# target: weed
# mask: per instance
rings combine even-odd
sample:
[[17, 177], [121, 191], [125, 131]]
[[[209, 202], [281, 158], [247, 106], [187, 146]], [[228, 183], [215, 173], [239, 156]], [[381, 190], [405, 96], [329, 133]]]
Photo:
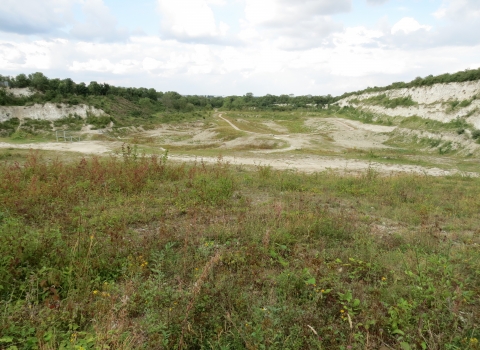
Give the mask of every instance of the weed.
[[392, 109], [398, 107], [409, 107], [418, 105], [410, 96], [397, 98], [391, 98], [384, 94], [373, 96], [366, 99], [360, 101], [356, 100], [356, 104], [361, 103], [367, 104], [384, 106], [384, 107]]
[[474, 349], [480, 336], [476, 322], [479, 316], [478, 237], [480, 194], [479, 178], [461, 176], [436, 178], [420, 175], [379, 176], [373, 167], [359, 176], [343, 176], [330, 172], [310, 174], [276, 171], [267, 166], [258, 166], [255, 172], [238, 171], [220, 158], [211, 167], [201, 162], [190, 164], [172, 164], [167, 156], [145, 157], [133, 146], [124, 144], [121, 156], [64, 161], [45, 161], [39, 153], [31, 153], [17, 162], [0, 163], [0, 348], [129, 349], [203, 348], [376, 349], [384, 346], [407, 349]]

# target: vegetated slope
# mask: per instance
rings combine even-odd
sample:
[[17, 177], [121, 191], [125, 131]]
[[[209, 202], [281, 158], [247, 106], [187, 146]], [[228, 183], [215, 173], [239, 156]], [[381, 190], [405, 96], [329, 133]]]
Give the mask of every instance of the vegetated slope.
[[407, 88], [412, 88], [430, 86], [437, 84], [443, 84], [459, 82], [464, 82], [475, 81], [480, 80], [480, 68], [475, 69], [460, 71], [452, 74], [448, 73], [443, 74], [436, 76], [430, 75], [424, 78], [418, 77], [410, 82], [395, 82], [387, 86], [383, 87], [369, 87], [363, 90], [352, 92], [346, 93], [339, 97], [339, 99], [347, 97], [351, 95], [356, 95], [369, 92], [377, 92], [386, 91], [394, 89]]
[[384, 89], [377, 91], [360, 92], [341, 99], [333, 105], [337, 112], [352, 116], [365, 122], [394, 124], [399, 126], [391, 135], [392, 144], [396, 145], [417, 144], [427, 150], [437, 151], [442, 154], [453, 152], [457, 152], [462, 155], [470, 155], [477, 154], [480, 149], [478, 142], [480, 138], [480, 88], [480, 80], [461, 82], [439, 83], [431, 85]]
[[468, 123], [477, 128], [480, 128], [480, 80], [477, 81], [458, 83], [435, 84], [430, 86], [404, 88], [375, 92], [367, 92], [359, 94], [351, 95], [336, 102], [340, 107], [351, 106], [364, 109], [374, 113], [392, 116], [410, 117], [417, 116], [447, 123], [458, 118], [463, 119]]
[[119, 128], [127, 126], [140, 126], [148, 129], [153, 125], [174, 120], [184, 120], [190, 118], [199, 118], [200, 111], [192, 111], [178, 107], [165, 108], [161, 101], [144, 98], [129, 99], [121, 96], [113, 95], [104, 96], [100, 95], [81, 96], [75, 95], [58, 96], [50, 102], [44, 94], [31, 88], [16, 88], [0, 89], [0, 95], [4, 95], [3, 105], [0, 105], [0, 136], [10, 136], [17, 132], [27, 135], [34, 135], [62, 128], [77, 132], [86, 126], [97, 129], [109, 128]]
[[66, 126], [71, 130], [80, 130], [82, 125], [89, 124], [97, 128], [102, 128], [106, 126], [146, 126], [163, 121], [180, 120], [199, 117], [191, 112], [208, 111], [215, 107], [221, 106], [224, 100], [213, 97], [209, 98], [202, 96], [183, 96], [175, 92], [161, 92], [151, 88], [127, 88], [98, 83], [93, 81], [88, 84], [74, 82], [70, 79], [50, 79], [38, 72], [29, 75], [21, 74], [15, 77], [0, 76], [0, 136], [11, 136], [15, 131], [34, 132], [41, 130], [51, 130], [53, 120], [55, 127]]
[[311, 175], [294, 172], [278, 172], [260, 165], [257, 172], [246, 172], [220, 161], [212, 167], [198, 162], [187, 165], [170, 164], [165, 157], [154, 158], [137, 157], [128, 146], [120, 157], [48, 163], [35, 153], [18, 162], [0, 162], [0, 324], [0, 347], [12, 349], [284, 349], [478, 349], [480, 306], [478, 238], [480, 194], [480, 179], [459, 176], [438, 178], [420, 175], [378, 177], [372, 169], [357, 178], [327, 172]]

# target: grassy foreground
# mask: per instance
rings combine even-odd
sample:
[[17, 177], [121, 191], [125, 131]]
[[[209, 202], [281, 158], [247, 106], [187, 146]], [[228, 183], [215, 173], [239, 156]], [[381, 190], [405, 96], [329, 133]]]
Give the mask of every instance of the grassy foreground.
[[480, 285], [479, 223], [480, 179], [457, 176], [442, 178], [408, 175], [381, 176], [370, 170], [361, 176], [342, 176], [328, 172], [311, 175], [276, 171], [260, 165], [253, 173], [220, 161], [212, 167], [201, 164], [170, 164], [166, 157], [139, 158], [131, 148], [125, 146], [122, 157], [84, 159], [67, 162], [43, 160], [39, 153], [30, 153], [22, 162], [3, 162], [0, 166], [0, 349], [426, 349], [479, 349]]

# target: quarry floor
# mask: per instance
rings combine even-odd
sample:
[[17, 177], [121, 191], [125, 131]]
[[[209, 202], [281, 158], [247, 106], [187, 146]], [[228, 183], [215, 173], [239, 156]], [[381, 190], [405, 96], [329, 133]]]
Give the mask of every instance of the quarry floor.
[[[439, 157], [429, 156], [429, 165], [402, 164], [394, 161], [386, 162], [354, 156], [357, 154], [394, 149], [384, 144], [389, 134], [395, 130], [395, 126], [387, 126], [366, 124], [356, 121], [337, 118], [306, 118], [302, 124], [309, 132], [291, 132], [283, 125], [272, 120], [254, 123], [225, 116], [221, 113], [215, 113], [211, 122], [200, 121], [178, 124], [168, 124], [152, 130], [137, 130], [125, 136], [119, 136], [102, 139], [93, 139], [76, 142], [48, 142], [20, 143], [0, 142], [0, 148], [17, 149], [34, 149], [64, 152], [77, 152], [83, 154], [98, 155], [121, 154], [122, 143], [137, 143], [139, 153], [152, 154], [163, 154], [167, 148], [169, 160], [180, 162], [202, 161], [206, 163], [216, 163], [219, 158], [238, 167], [248, 167], [269, 166], [276, 169], [309, 172], [318, 172], [328, 170], [344, 173], [364, 173], [369, 168], [385, 175], [399, 173], [414, 173], [435, 176], [451, 175], [459, 173], [469, 176], [479, 176], [476, 171], [461, 171], [452, 167], [447, 169], [441, 165], [444, 161]], [[240, 133], [231, 138], [219, 138], [218, 127]], [[85, 132], [85, 138], [92, 138], [92, 132]], [[253, 131], [259, 127], [261, 132]]]

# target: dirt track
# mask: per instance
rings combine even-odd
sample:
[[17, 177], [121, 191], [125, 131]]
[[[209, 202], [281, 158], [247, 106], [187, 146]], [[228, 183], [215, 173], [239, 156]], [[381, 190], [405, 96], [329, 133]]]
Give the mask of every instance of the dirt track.
[[[387, 138], [386, 133], [393, 131], [394, 127], [371, 125], [363, 124], [359, 122], [334, 118], [316, 118], [306, 119], [305, 124], [314, 132], [303, 134], [281, 134], [269, 135], [243, 130], [220, 114], [214, 116], [226, 122], [235, 130], [243, 132], [247, 135], [224, 143], [218, 148], [224, 155], [223, 160], [235, 165], [258, 166], [270, 166], [276, 169], [287, 169], [308, 172], [318, 172], [330, 169], [347, 173], [357, 173], [364, 172], [370, 168], [383, 174], [400, 173], [412, 173], [436, 176], [443, 176], [459, 172], [455, 170], [444, 170], [434, 167], [430, 168], [412, 165], [389, 164], [344, 158], [309, 155], [307, 151], [294, 154], [288, 151], [301, 150], [310, 147], [316, 142], [322, 142], [321, 147], [326, 147], [334, 150], [350, 148], [365, 149], [388, 148], [381, 143]], [[138, 133], [137, 136], [162, 139], [178, 146], [187, 145], [207, 144], [217, 142], [214, 129], [206, 128], [202, 122], [185, 125], [164, 126], [154, 130]], [[69, 142], [59, 142], [20, 144], [11, 144], [0, 141], [0, 148], [38, 149], [104, 155], [120, 149], [122, 142], [96, 141]], [[254, 143], [257, 138], [263, 138], [267, 136], [272, 140], [277, 140], [287, 146], [276, 149], [251, 149], [250, 151], [234, 152], [235, 147]], [[176, 154], [173, 150], [169, 156], [170, 160], [185, 162], [202, 160], [207, 163], [213, 163], [217, 161], [217, 157], [203, 157], [192, 155]], [[322, 135], [327, 133], [330, 138], [326, 141]], [[478, 173], [468, 173], [469, 176], [478, 176]], [[276, 128], [273, 120], [269, 125]], [[159, 152], [163, 149], [158, 147]]]
[[[410, 165], [385, 164], [360, 160], [347, 160], [340, 158], [302, 156], [298, 157], [293, 156], [271, 159], [267, 159], [248, 157], [241, 157], [223, 156], [222, 160], [233, 165], [264, 166], [270, 166], [275, 169], [300, 171], [309, 173], [320, 172], [327, 170], [341, 171], [343, 173], [364, 173], [368, 168], [384, 174], [407, 173], [422, 174], [432, 176], [439, 176], [452, 175], [460, 172], [457, 171], [443, 170], [439, 168], [428, 168]], [[214, 163], [218, 161], [217, 157], [173, 156], [169, 157], [173, 160], [186, 162], [195, 161], [203, 161], [206, 163]], [[477, 177], [479, 174], [469, 172], [464, 175]]]

